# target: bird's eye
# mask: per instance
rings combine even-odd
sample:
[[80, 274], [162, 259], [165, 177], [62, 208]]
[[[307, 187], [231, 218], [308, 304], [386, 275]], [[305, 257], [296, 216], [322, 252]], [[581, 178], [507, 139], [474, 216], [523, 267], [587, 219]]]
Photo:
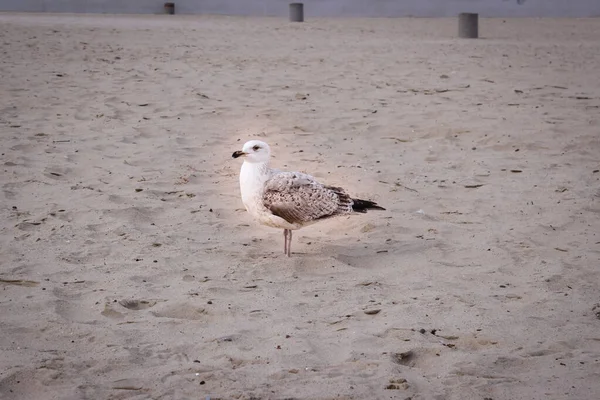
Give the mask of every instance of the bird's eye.
[[260, 146], [256, 145], [254, 147], [253, 145], [253, 150], [256, 151], [258, 151], [260, 148]]

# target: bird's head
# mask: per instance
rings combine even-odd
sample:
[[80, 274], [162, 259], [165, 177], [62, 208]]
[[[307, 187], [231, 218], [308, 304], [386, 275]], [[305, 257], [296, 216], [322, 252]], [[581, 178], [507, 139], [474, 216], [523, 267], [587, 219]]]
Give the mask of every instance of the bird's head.
[[250, 140], [243, 145], [242, 150], [235, 151], [232, 155], [233, 158], [245, 157], [244, 158], [246, 162], [255, 163], [264, 163], [269, 161], [270, 155], [270, 148], [268, 144], [264, 142], [257, 140]]

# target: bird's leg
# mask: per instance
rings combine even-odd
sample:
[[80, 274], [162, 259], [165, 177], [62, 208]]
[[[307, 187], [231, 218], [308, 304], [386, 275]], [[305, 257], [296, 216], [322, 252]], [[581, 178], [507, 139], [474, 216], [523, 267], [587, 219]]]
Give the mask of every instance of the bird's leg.
[[292, 234], [292, 230], [288, 230], [288, 236], [287, 241], [288, 239], [287, 250], [287, 254], [289, 258], [291, 255], [291, 250]]
[[283, 233], [284, 235], [284, 254], [287, 254], [287, 250], [288, 238], [287, 240], [288, 234], [288, 230], [286, 229], [285, 228]]

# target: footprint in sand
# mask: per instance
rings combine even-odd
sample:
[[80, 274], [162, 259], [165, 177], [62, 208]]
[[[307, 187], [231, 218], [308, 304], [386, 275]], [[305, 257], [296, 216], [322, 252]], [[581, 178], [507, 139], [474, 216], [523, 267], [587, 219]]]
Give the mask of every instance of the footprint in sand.
[[143, 232], [151, 231], [150, 227], [156, 217], [159, 216], [162, 210], [149, 207], [130, 207], [122, 209], [106, 209], [101, 211], [103, 218], [110, 220], [116, 220], [120, 222]]
[[[16, 198], [16, 194], [17, 192], [10, 190], [6, 189], [6, 187], [10, 185], [9, 184], [5, 184], [4, 186], [3, 184], [3, 191], [4, 197], [8, 200], [13, 200]], [[15, 186], [12, 184], [9, 186], [13, 187]]]
[[133, 117], [134, 113], [131, 108], [134, 106], [125, 102], [121, 100], [117, 97], [110, 97], [105, 100], [105, 106], [113, 111], [113, 114], [109, 117], [115, 119], [122, 121], [126, 121], [129, 117]]
[[131, 310], [135, 310], [135, 311], [147, 309], [152, 307], [157, 304], [157, 300], [143, 300], [129, 299], [125, 299], [120, 301], [119, 300], [119, 304], [124, 307]]
[[105, 303], [104, 310], [100, 313], [105, 317], [115, 319], [123, 319], [128, 315], [126, 310], [120, 309], [117, 304], [124, 308], [128, 310], [137, 311], [148, 309], [153, 307], [160, 302], [164, 302], [167, 300], [155, 300], [133, 299], [123, 299], [119, 301], [107, 299]]
[[110, 303], [106, 303], [104, 310], [100, 314], [108, 318], [115, 319], [123, 319], [125, 316], [125, 314], [119, 312], [113, 309]]
[[45, 169], [44, 175], [49, 178], [57, 180], [61, 179], [65, 179], [65, 176], [69, 175], [72, 171], [70, 168], [61, 167], [57, 166], [52, 166]]
[[34, 221], [23, 221], [25, 222], [18, 223], [15, 227], [22, 231], [37, 231], [42, 222]]
[[19, 398], [26, 399], [30, 399], [39, 398], [40, 394], [46, 392], [48, 387], [51, 387], [61, 381], [64, 376], [65, 367], [56, 363], [48, 362], [47, 364], [37, 368], [18, 368], [15, 372], [0, 379], [0, 398], [5, 399], [15, 399]]
[[180, 304], [169, 305], [160, 310], [155, 311], [151, 311], [151, 314], [157, 317], [170, 318], [174, 319], [197, 320], [205, 319], [207, 317], [207, 313], [205, 309], [200, 307], [196, 307], [190, 304], [186, 303], [178, 303]]
[[63, 318], [67, 321], [82, 323], [95, 323], [96, 319], [81, 303], [79, 294], [68, 299], [60, 299], [53, 301], [55, 313]]

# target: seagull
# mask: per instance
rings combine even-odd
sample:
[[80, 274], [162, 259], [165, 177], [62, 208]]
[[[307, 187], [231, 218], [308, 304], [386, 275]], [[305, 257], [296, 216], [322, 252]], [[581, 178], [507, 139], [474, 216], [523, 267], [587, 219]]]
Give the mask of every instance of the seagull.
[[369, 210], [386, 210], [372, 201], [351, 198], [343, 188], [325, 185], [317, 181], [313, 176], [304, 173], [283, 171], [269, 167], [271, 151], [267, 143], [257, 140], [250, 140], [243, 145], [242, 150], [235, 151], [232, 155], [233, 159], [243, 157], [244, 161], [241, 167], [239, 179], [241, 198], [247, 212], [260, 224], [275, 228], [283, 229], [284, 239], [284, 255], [291, 256], [292, 231], [315, 223], [319, 221], [333, 217], [358, 213], [365, 213]]

